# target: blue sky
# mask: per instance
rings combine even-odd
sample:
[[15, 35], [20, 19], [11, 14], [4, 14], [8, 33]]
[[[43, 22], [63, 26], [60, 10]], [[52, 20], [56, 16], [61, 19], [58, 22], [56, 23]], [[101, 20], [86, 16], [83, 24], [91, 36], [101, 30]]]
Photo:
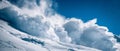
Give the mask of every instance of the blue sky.
[[97, 24], [104, 26], [106, 26], [110, 29], [108, 30], [112, 32], [115, 34], [120, 34], [120, 26], [119, 28], [120, 24], [120, 19], [119, 21], [120, 17], [120, 0], [55, 0], [56, 3], [57, 1], [58, 6], [56, 10], [59, 14], [63, 15], [68, 18], [73, 17], [75, 17], [81, 19], [85, 22], [94, 18], [97, 18], [98, 20]]

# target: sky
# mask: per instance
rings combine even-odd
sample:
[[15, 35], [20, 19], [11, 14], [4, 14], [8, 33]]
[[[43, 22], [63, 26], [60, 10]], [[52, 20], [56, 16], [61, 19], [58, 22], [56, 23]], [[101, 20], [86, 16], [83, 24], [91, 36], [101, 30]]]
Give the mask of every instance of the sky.
[[119, 28], [120, 24], [120, 19], [119, 21], [120, 17], [120, 0], [55, 0], [55, 1], [57, 4], [57, 8], [54, 9], [60, 14], [66, 17], [66, 18], [70, 18], [73, 17], [81, 19], [85, 22], [86, 22], [92, 19], [97, 18], [97, 24], [99, 25], [108, 27], [109, 31], [114, 33], [115, 34], [120, 34], [120, 26]]

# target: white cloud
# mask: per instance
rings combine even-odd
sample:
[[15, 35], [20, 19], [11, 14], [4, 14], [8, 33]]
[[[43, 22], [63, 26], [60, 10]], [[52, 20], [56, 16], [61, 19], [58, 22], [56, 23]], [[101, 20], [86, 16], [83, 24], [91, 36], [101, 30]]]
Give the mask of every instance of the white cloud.
[[100, 26], [96, 24], [97, 19], [95, 19], [91, 20], [86, 23], [84, 23], [81, 21], [77, 19], [72, 20], [74, 19], [71, 20], [71, 18], [65, 25], [64, 23], [64, 27], [66, 31], [67, 31], [69, 36], [72, 38], [72, 42], [75, 44], [84, 45], [84, 46], [96, 48], [104, 51], [113, 51], [116, 49], [112, 47], [115, 45], [115, 41], [116, 41], [114, 38], [113, 34], [109, 32], [108, 33], [108, 28], [104, 27], [105, 26]]
[[[48, 20], [47, 22], [47, 17], [45, 12], [48, 8], [49, 10], [51, 6], [50, 4], [52, 3], [50, 3], [46, 0], [41, 0], [40, 2], [40, 6], [36, 4], [36, 1], [34, 0], [29, 1], [31, 0], [24, 0], [22, 1], [17, 1], [16, 3], [12, 3], [12, 2], [8, 5], [10, 5], [10, 9], [0, 10], [4, 12], [0, 15], [4, 16], [6, 17], [2, 17], [3, 19], [7, 19], [11, 20], [9, 21], [13, 23], [10, 24], [14, 24], [14, 28], [15, 27], [23, 31], [35, 36], [45, 38], [56, 39], [58, 42], [59, 39], [56, 34], [55, 34], [53, 30], [54, 30], [51, 26], [51, 24]], [[8, 16], [7, 18], [6, 16], [7, 14]], [[18, 6], [21, 5], [21, 7]], [[12, 19], [9, 19], [10, 17]], [[21, 2], [22, 4], [19, 3]], [[33, 8], [28, 8], [31, 7]], [[3, 0], [2, 2], [4, 2]], [[7, 2], [9, 2], [8, 0]], [[2, 9], [4, 9], [3, 7]], [[12, 14], [9, 14], [10, 13]], [[2, 15], [3, 14], [5, 15]], [[52, 32], [54, 33], [51, 33]]]
[[0, 9], [2, 9], [10, 6], [10, 3], [9, 2], [4, 0], [5, 1], [0, 1]]
[[70, 43], [71, 41], [71, 39], [68, 35], [67, 31], [65, 31], [63, 27], [56, 27], [55, 30], [55, 32], [60, 39], [61, 42]]
[[56, 15], [53, 15], [49, 17], [46, 18], [46, 21], [49, 21], [53, 27], [58, 26], [63, 26], [63, 25], [65, 22], [65, 18], [62, 16], [58, 14], [54, 14]]
[[83, 31], [84, 26], [82, 21], [78, 19], [72, 18], [71, 19], [67, 21], [64, 25], [65, 31], [67, 31], [69, 36], [72, 38], [72, 42], [73, 42], [79, 39], [81, 35], [81, 34]]

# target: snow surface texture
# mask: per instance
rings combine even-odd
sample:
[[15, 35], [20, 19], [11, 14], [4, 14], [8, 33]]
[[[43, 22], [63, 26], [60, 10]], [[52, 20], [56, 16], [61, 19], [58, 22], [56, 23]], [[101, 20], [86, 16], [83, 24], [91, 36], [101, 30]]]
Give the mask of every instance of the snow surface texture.
[[[17, 1], [11, 0], [4, 0], [0, 1], [0, 19], [3, 19], [0, 22], [0, 48], [2, 51], [6, 51], [11, 50], [11, 51], [15, 50], [20, 51], [40, 51], [38, 50], [47, 51], [84, 51], [100, 51], [98, 50], [107, 51], [120, 51], [120, 46], [119, 44], [114, 37], [114, 34], [111, 32], [109, 32], [108, 28], [103, 26], [100, 26], [96, 24], [97, 20], [98, 19], [94, 19], [89, 21], [85, 23], [82, 20], [74, 18], [65, 18], [64, 16], [60, 15], [57, 13], [52, 9], [53, 3], [52, 1], [48, 0], [15, 0]], [[6, 22], [2, 21], [3, 20], [4, 20], [8, 22], [8, 25]], [[13, 26], [15, 28], [12, 28]], [[11, 25], [12, 27], [10, 27]], [[16, 30], [17, 29], [19, 30]]]

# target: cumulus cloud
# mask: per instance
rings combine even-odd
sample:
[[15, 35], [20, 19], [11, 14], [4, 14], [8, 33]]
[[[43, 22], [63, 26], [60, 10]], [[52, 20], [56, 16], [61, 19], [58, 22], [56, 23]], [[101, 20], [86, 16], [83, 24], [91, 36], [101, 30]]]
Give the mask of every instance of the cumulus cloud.
[[108, 28], [104, 27], [105, 26], [100, 26], [96, 24], [97, 20], [98, 19], [94, 19], [89, 21], [85, 23], [84, 23], [80, 20], [79, 19], [75, 19], [71, 18], [68, 22], [64, 24], [64, 26], [65, 30], [69, 33], [68, 34], [72, 39], [72, 43], [80, 45], [84, 45], [84, 46], [96, 48], [104, 51], [115, 51], [116, 49], [112, 47], [115, 45], [115, 41], [117, 41], [112, 37], [114, 37], [112, 33], [108, 32]]
[[[48, 9], [51, 9], [49, 8], [50, 6], [50, 5], [48, 1], [44, 0], [40, 0], [40, 5], [37, 5], [35, 0], [25, 0], [21, 1], [21, 0], [20, 1], [16, 1], [16, 2], [12, 0], [7, 1], [5, 2], [9, 2], [9, 5], [11, 6], [1, 9], [0, 12], [1, 17], [0, 18], [5, 20], [9, 22], [12, 26], [20, 30], [30, 34], [31, 35], [43, 38], [49, 38], [57, 40], [59, 40], [59, 39], [55, 33], [49, 33], [50, 31], [55, 32], [51, 30], [53, 29], [54, 30], [51, 26], [51, 24], [48, 20], [47, 22], [47, 17], [45, 11]], [[19, 4], [19, 2], [23, 3], [24, 4]], [[31, 7], [33, 8], [29, 8], [29, 6]], [[4, 2], [3, 0], [2, 2]]]
[[72, 42], [73, 42], [77, 41], [80, 37], [82, 32], [83, 32], [83, 24], [82, 20], [77, 19], [73, 18], [69, 19], [71, 20], [66, 21], [66, 22], [63, 26], [68, 33], [68, 35], [72, 38]]
[[55, 30], [56, 35], [57, 34], [60, 39], [61, 43], [62, 42], [70, 43], [71, 41], [71, 39], [68, 35], [67, 31], [65, 31], [63, 27], [56, 27]]
[[[101, 28], [100, 30], [99, 26], [92, 26], [88, 28], [84, 30], [84, 31], [79, 40], [81, 42], [76, 44], [81, 44], [87, 46], [92, 47], [99, 49], [103, 49], [101, 50], [108, 51], [113, 50], [113, 45], [114, 45], [110, 39], [109, 40], [110, 36], [109, 38], [106, 34], [105, 36], [106, 32], [105, 34], [104, 28]], [[93, 45], [94, 45], [95, 46], [93, 46]], [[101, 47], [101, 45], [102, 45], [102, 46]]]
[[17, 0], [19, 1], [7, 0], [9, 1], [3, 0], [5, 1], [0, 1], [0, 18], [9, 22], [9, 24], [18, 29], [31, 35], [36, 36], [42, 38], [47, 38], [52, 40], [59, 41], [67, 43], [72, 43], [78, 45], [83, 45], [89, 47], [95, 48], [105, 51], [115, 51], [117, 47], [115, 47], [116, 43], [116, 39], [115, 41], [113, 33], [109, 32], [108, 28], [103, 26], [100, 26], [96, 24], [97, 20], [98, 19], [94, 19], [84, 23], [83, 21], [79, 19], [73, 18], [68, 19], [64, 18], [64, 16], [57, 14], [59, 13], [54, 12], [52, 8], [51, 9], [52, 3], [52, 2], [48, 0]]

